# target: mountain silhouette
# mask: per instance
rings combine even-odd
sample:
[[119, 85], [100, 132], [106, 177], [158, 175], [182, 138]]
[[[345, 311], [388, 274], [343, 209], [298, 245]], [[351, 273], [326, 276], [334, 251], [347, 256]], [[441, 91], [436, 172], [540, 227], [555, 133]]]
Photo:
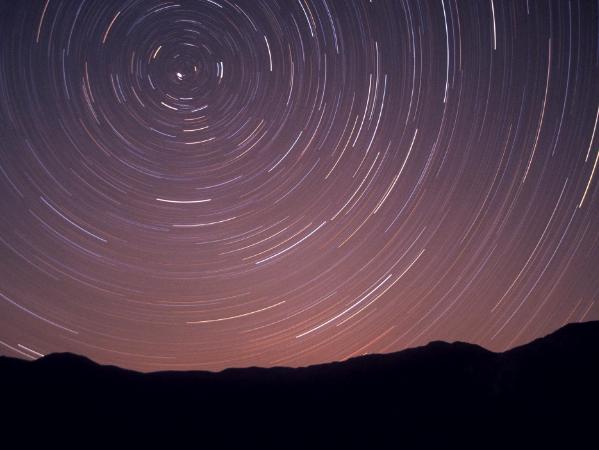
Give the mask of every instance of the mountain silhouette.
[[344, 361], [299, 368], [261, 368], [227, 369], [221, 372], [187, 371], [143, 373], [98, 364], [84, 357], [66, 353], [53, 354], [31, 361], [0, 356], [1, 408], [5, 417], [0, 426], [5, 440], [16, 437], [25, 448], [29, 440], [43, 438], [48, 443], [67, 443], [82, 435], [81, 448], [103, 439], [131, 438], [138, 443], [168, 439], [168, 448], [492, 448], [597, 448], [599, 416], [599, 321], [567, 325], [552, 334], [503, 353], [494, 353], [474, 344], [437, 342], [395, 353], [368, 355]]

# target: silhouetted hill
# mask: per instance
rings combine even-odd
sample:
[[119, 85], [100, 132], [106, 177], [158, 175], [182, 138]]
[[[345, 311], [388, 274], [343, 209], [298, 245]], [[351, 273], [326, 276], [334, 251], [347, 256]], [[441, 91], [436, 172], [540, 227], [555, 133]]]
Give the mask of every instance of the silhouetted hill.
[[219, 372], [158, 372], [145, 374], [109, 366], [101, 366], [86, 358], [70, 354], [54, 354], [29, 362], [0, 356], [1, 407], [6, 417], [2, 423], [4, 440], [14, 433], [25, 447], [29, 440], [42, 438], [48, 443], [73, 443], [82, 435], [81, 448], [100, 441], [123, 442], [115, 433], [122, 432], [139, 444], [157, 439], [168, 440], [167, 448], [182, 448], [178, 443], [186, 442], [185, 448], [535, 448], [562, 446], [569, 448], [597, 448], [599, 416], [599, 321], [568, 325], [550, 335], [504, 353], [494, 353], [472, 344], [438, 342], [392, 354], [363, 356], [345, 361], [302, 368], [263, 368], [229, 369]]

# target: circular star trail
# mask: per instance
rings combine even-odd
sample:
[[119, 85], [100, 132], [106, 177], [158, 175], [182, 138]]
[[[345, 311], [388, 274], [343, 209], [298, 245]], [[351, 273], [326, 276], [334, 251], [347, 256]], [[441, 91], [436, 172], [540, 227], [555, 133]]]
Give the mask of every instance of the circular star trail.
[[81, 353], [98, 361], [143, 370], [314, 364], [369, 353], [395, 351], [435, 339], [472, 341], [499, 352], [573, 322], [599, 318], [599, 139], [597, 131], [599, 96], [598, 6], [596, 2], [335, 0], [119, 0], [0, 2], [0, 353], [30, 358], [57, 351]]

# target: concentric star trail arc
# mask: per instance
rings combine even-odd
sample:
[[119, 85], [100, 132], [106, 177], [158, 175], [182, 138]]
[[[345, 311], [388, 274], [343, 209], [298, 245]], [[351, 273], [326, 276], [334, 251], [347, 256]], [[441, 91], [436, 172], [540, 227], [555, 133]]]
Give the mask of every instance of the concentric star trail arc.
[[32, 359], [52, 352], [67, 351], [87, 355], [100, 362], [142, 370], [175, 369], [219, 369], [235, 366], [307, 365], [376, 352], [392, 352], [438, 339], [474, 342], [499, 352], [550, 332], [567, 322], [599, 319], [599, 217], [598, 146], [599, 90], [598, 3], [589, 1], [313, 0], [33, 0], [26, 2], [0, 1], [0, 353]]

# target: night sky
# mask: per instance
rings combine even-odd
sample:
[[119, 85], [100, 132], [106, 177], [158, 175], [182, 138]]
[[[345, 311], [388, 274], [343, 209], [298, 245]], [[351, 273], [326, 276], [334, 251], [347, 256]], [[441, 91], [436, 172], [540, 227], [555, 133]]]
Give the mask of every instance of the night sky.
[[67, 350], [99, 361], [141, 370], [176, 369], [218, 369], [243, 366], [307, 365], [371, 353], [391, 352], [437, 340], [464, 340], [499, 352], [550, 332], [566, 323], [599, 318], [599, 46], [598, 3], [593, 1], [207, 0], [40, 0], [0, 0], [0, 354], [29, 358]]

